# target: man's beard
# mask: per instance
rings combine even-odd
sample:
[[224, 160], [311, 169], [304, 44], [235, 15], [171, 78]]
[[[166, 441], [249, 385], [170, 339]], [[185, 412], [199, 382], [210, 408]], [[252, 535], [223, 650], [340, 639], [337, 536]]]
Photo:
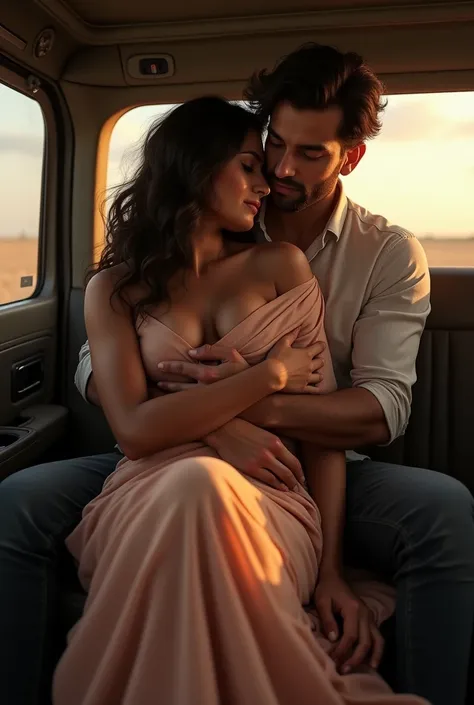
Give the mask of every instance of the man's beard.
[[[304, 185], [290, 178], [282, 179], [278, 179], [273, 173], [269, 174], [268, 179], [269, 185], [271, 189], [270, 197], [276, 208], [288, 212], [294, 212], [301, 211], [323, 200], [332, 193], [337, 183], [339, 176], [341, 164], [338, 164], [330, 176], [329, 176], [322, 182], [313, 186], [309, 195]], [[294, 194], [289, 195], [276, 192], [273, 188], [278, 184], [294, 189]]]

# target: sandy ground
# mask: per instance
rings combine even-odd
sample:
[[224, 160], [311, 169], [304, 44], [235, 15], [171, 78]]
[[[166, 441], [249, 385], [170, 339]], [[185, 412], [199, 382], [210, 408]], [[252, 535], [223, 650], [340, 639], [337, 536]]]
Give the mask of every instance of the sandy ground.
[[[38, 241], [34, 239], [13, 239], [0, 238], [0, 304], [16, 301], [31, 296], [36, 287], [38, 263]], [[21, 277], [33, 276], [32, 286], [21, 287]]]
[[[30, 239], [14, 239], [0, 238], [0, 304], [7, 303], [29, 297], [35, 291], [37, 276], [38, 244], [36, 240]], [[468, 240], [445, 239], [431, 240], [424, 239], [422, 243], [425, 249], [430, 266], [465, 266], [474, 267], [474, 239]], [[32, 286], [21, 287], [21, 277], [33, 276]]]

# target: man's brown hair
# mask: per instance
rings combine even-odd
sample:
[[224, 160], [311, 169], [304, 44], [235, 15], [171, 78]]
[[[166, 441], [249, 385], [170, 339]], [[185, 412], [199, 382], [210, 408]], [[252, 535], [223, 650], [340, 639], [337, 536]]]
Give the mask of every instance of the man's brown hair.
[[283, 102], [287, 102], [297, 109], [324, 110], [332, 106], [337, 106], [341, 108], [343, 115], [338, 136], [345, 145], [350, 146], [358, 144], [376, 136], [382, 127], [380, 117], [385, 105], [383, 98], [384, 85], [367, 65], [361, 56], [353, 52], [343, 53], [332, 47], [312, 43], [304, 45], [279, 61], [272, 71], [262, 70], [253, 75], [245, 92], [244, 96], [249, 105], [264, 121], [268, 121], [276, 107]]

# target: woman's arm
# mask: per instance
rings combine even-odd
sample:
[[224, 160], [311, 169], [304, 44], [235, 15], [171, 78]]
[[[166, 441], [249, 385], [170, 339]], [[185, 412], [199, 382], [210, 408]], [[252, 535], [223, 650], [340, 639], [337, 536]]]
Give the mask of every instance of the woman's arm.
[[112, 270], [105, 270], [93, 278], [87, 287], [85, 299], [85, 317], [98, 395], [111, 429], [124, 453], [131, 459], [138, 459], [163, 449], [201, 438], [218, 428], [250, 406], [267, 395], [282, 389], [286, 383], [285, 366], [277, 360], [267, 360], [238, 374], [211, 385], [203, 385], [180, 394], [166, 395], [148, 401], [147, 384], [136, 333], [131, 317], [129, 306], [114, 296], [112, 305], [110, 299], [116, 275]]
[[313, 444], [305, 442], [302, 446], [302, 461], [310, 493], [320, 510], [323, 539], [323, 552], [322, 561], [319, 567], [320, 577], [324, 574], [342, 575], [342, 543], [344, 527], [345, 513], [346, 479], [346, 461], [344, 452], [322, 449]]

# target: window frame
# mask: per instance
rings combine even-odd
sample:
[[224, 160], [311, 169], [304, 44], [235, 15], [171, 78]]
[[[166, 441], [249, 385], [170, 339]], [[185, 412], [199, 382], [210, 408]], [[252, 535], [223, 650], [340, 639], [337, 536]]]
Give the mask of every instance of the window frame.
[[[52, 213], [51, 206], [55, 207], [55, 199], [57, 194], [56, 183], [57, 141], [56, 116], [48, 94], [46, 81], [39, 75], [25, 68], [17, 66], [2, 56], [0, 60], [0, 81], [5, 87], [16, 91], [38, 103], [43, 116], [45, 132], [44, 137], [41, 177], [41, 186], [40, 209], [38, 227], [38, 244], [36, 284], [33, 292], [24, 298], [0, 304], [0, 312], [12, 307], [24, 306], [42, 297], [49, 298], [55, 293], [56, 280], [55, 271], [48, 256], [47, 239], [47, 226]], [[35, 93], [30, 86], [30, 80], [40, 81]]]

